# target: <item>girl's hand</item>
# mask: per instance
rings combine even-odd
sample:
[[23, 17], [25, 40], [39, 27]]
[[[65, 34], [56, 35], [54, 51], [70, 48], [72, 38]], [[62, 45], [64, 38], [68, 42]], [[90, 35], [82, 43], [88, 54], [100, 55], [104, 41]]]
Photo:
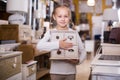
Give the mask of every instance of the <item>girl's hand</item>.
[[69, 42], [66, 42], [67, 39], [62, 39], [64, 40], [60, 40], [59, 43], [60, 48], [65, 49], [67, 49], [73, 47], [73, 44]]
[[68, 59], [67, 62], [74, 64], [78, 64], [79, 62], [79, 60], [77, 59]]

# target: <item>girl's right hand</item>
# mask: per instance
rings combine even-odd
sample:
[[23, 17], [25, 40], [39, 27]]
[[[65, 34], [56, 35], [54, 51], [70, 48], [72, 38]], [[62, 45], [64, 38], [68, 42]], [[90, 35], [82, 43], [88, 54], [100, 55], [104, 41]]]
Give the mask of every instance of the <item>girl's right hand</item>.
[[67, 39], [66, 38], [64, 39], [59, 41], [59, 44], [60, 48], [65, 49], [67, 49], [73, 47], [73, 44], [69, 42], [66, 42]]

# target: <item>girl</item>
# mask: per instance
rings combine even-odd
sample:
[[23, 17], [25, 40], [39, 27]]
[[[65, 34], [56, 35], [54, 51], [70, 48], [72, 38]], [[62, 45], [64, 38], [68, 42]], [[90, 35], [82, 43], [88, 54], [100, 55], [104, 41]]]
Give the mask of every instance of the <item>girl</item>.
[[[78, 43], [79, 51], [80, 57], [79, 55], [79, 60], [74, 59], [70, 60], [51, 60], [51, 69], [50, 67], [51, 80], [75, 80], [76, 69], [76, 65], [79, 63], [83, 62], [83, 61], [86, 57], [86, 53], [81, 40], [78, 34], [77, 35]], [[69, 8], [65, 5], [60, 5], [56, 7], [53, 12], [53, 18], [56, 22], [56, 27], [53, 29], [57, 31], [58, 30], [65, 30], [72, 31], [74, 30], [68, 27], [71, 17], [71, 12]], [[50, 41], [50, 36], [51, 38], [50, 31], [47, 31], [42, 39], [38, 42], [37, 47], [38, 50], [44, 50], [51, 51], [57, 49], [67, 49], [72, 47], [73, 45], [72, 43], [66, 42], [66, 39], [64, 39], [57, 41]]]

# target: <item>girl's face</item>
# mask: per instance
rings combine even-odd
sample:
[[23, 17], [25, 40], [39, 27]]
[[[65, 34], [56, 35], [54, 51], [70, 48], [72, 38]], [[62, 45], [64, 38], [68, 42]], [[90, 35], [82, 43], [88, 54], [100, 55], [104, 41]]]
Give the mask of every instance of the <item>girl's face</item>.
[[59, 29], [67, 29], [67, 25], [69, 24], [70, 17], [70, 13], [68, 9], [65, 7], [59, 7], [61, 8], [57, 8], [54, 15], [53, 16], [54, 20], [56, 20], [58, 30]]

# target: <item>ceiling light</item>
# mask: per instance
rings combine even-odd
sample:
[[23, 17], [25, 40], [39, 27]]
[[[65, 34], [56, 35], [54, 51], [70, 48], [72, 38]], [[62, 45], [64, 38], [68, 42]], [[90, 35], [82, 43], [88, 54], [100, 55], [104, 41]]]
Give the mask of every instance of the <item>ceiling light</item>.
[[90, 6], [94, 6], [95, 4], [95, 0], [87, 0], [87, 5]]

